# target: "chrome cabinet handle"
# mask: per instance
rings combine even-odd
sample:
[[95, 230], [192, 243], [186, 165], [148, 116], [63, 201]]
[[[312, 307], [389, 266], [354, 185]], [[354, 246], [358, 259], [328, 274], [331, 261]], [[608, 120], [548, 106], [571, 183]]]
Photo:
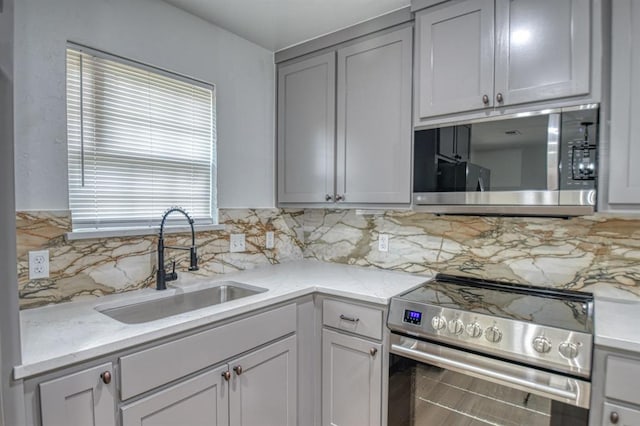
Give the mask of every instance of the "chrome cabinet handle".
[[337, 203], [338, 202], [343, 201], [345, 200], [345, 196], [343, 195], [336, 195], [335, 199]]
[[503, 100], [503, 96], [502, 93], [497, 93], [496, 98], [497, 102], [502, 103], [504, 99]]
[[228, 371], [226, 371], [221, 374], [221, 376], [227, 381], [229, 381], [231, 377], [231, 373]]
[[483, 104], [488, 105], [489, 103], [489, 99], [488, 95], [484, 94], [486, 95], [483, 95], [482, 100]]
[[359, 318], [345, 316], [344, 314], [341, 314], [339, 318], [342, 320], [355, 323], [359, 322]]
[[325, 196], [325, 201], [327, 201], [328, 202], [333, 200], [333, 197], [331, 195], [327, 194]]
[[617, 424], [619, 420], [619, 414], [615, 411], [614, 411], [610, 413], [610, 420], [612, 424]]
[[371, 356], [375, 356], [376, 355], [378, 351], [377, 348], [371, 348], [370, 351], [369, 350]]
[[234, 371], [238, 376], [242, 374], [243, 370], [243, 368], [239, 365], [234, 367], [233, 368]]
[[102, 373], [101, 372], [100, 377], [104, 384], [110, 384], [112, 379], [112, 376], [110, 371], [106, 371]]

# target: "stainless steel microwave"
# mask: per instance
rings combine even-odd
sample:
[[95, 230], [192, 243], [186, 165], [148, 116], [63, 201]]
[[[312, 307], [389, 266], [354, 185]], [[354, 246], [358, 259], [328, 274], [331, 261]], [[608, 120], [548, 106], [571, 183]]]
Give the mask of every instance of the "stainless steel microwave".
[[598, 104], [592, 104], [568, 108], [538, 111], [465, 124], [416, 131], [414, 137], [414, 204], [423, 210], [440, 213], [538, 215], [565, 216], [591, 214], [595, 211], [598, 170]]

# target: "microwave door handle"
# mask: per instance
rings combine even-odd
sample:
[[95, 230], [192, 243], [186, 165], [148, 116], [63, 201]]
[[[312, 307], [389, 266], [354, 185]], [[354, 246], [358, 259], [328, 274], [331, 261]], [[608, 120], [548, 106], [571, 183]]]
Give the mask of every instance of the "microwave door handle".
[[560, 113], [551, 113], [548, 117], [547, 144], [547, 190], [554, 191], [559, 190], [559, 161], [560, 149], [561, 115]]

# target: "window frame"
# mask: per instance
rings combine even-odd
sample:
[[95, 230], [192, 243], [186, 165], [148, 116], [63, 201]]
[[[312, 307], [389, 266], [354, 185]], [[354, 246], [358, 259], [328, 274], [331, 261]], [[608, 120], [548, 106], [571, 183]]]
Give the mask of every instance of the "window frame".
[[[105, 52], [72, 42], [67, 42], [65, 49], [65, 119], [67, 142], [67, 170], [69, 174], [67, 178], [69, 209], [72, 219], [72, 231], [66, 235], [68, 239], [94, 238], [100, 236], [118, 236], [145, 235], [157, 232], [161, 219], [160, 215], [157, 219], [149, 217], [139, 220], [111, 220], [100, 218], [93, 222], [85, 221], [78, 222], [73, 219], [72, 201], [72, 183], [71, 174], [72, 170], [77, 170], [77, 165], [73, 164], [70, 153], [69, 110], [69, 89], [68, 84], [69, 74], [67, 54], [70, 50], [82, 54], [93, 56], [164, 77], [194, 86], [206, 89], [211, 92], [210, 142], [209, 185], [209, 217], [195, 218], [195, 226], [199, 229], [220, 229], [218, 222], [217, 189], [217, 134], [216, 85], [193, 78], [175, 73], [161, 68]], [[176, 232], [181, 232], [184, 226], [185, 219], [176, 215], [167, 221], [166, 227], [169, 232], [174, 228]], [[84, 133], [85, 111], [81, 100], [79, 113], [81, 134], [81, 146], [84, 142]], [[81, 74], [80, 79], [80, 99], [83, 99], [83, 82]], [[84, 173], [84, 164], [81, 172]], [[85, 162], [82, 157], [81, 163]]]

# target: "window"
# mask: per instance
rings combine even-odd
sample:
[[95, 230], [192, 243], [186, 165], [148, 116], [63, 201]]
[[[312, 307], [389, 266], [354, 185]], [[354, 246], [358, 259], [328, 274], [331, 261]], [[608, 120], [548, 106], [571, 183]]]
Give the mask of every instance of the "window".
[[215, 200], [215, 107], [213, 86], [146, 66], [73, 45], [67, 47], [67, 110], [69, 201], [74, 231], [113, 228], [149, 227], [158, 226], [163, 213], [169, 206], [178, 205], [187, 210], [198, 224], [214, 224]]

